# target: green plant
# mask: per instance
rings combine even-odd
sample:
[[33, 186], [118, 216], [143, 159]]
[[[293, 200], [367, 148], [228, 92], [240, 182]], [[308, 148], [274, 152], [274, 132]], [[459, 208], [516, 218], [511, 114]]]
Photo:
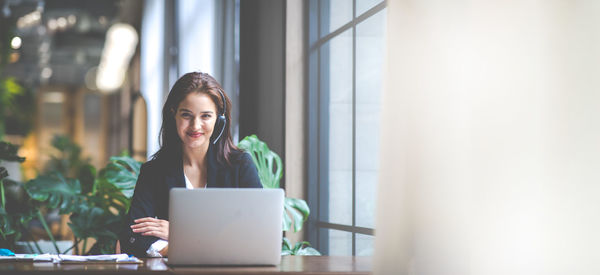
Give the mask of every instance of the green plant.
[[[120, 156], [111, 157], [107, 165], [97, 173], [95, 168], [79, 157], [81, 151], [80, 147], [64, 137], [58, 137], [53, 140], [53, 145], [61, 154], [53, 159], [49, 164], [50, 169], [56, 169], [27, 183], [26, 188], [33, 199], [44, 203], [51, 209], [59, 209], [59, 214], [70, 214], [70, 221], [69, 225], [75, 237], [75, 254], [106, 254], [114, 252], [114, 246], [118, 238], [117, 234], [121, 220], [128, 210], [135, 185], [140, 169], [141, 163], [124, 154]], [[89, 238], [95, 239], [95, 244], [88, 250], [87, 242]], [[63, 173], [69, 173], [77, 178], [63, 177]], [[78, 251], [78, 244], [83, 241], [82, 251]]]
[[320, 255], [320, 253], [316, 250], [314, 248], [310, 247], [310, 243], [306, 241], [298, 242], [292, 247], [292, 246], [291, 242], [285, 237], [283, 238], [282, 255]]
[[[22, 191], [19, 207], [0, 209], [0, 218], [3, 222], [2, 233], [10, 233], [10, 238], [2, 237], [9, 247], [13, 247], [15, 242], [22, 236], [19, 232], [28, 232], [27, 225], [33, 219], [38, 219], [55, 247], [57, 253], [65, 253], [75, 248], [75, 254], [113, 254], [121, 219], [128, 210], [141, 164], [125, 154], [119, 156], [111, 157], [107, 165], [97, 173], [95, 168], [79, 158], [80, 148], [67, 138], [58, 137], [53, 140], [53, 145], [60, 153], [58, 157], [54, 157], [53, 161], [62, 165], [49, 165], [48, 171], [25, 184], [17, 184], [16, 190]], [[75, 245], [66, 251], [60, 251], [49, 228], [45, 221], [43, 212], [57, 208], [60, 214], [70, 215], [70, 221], [69, 226], [73, 232], [75, 239]], [[89, 250], [86, 242], [89, 238], [95, 239], [95, 243]], [[78, 250], [80, 242], [83, 242], [82, 251]], [[69, 172], [73, 177], [65, 176]]]
[[[264, 188], [279, 188], [282, 175], [283, 167], [281, 158], [274, 152], [269, 149], [266, 143], [257, 138], [256, 135], [251, 135], [244, 138], [237, 146], [249, 152], [257, 168], [259, 177]], [[310, 213], [310, 209], [305, 201], [301, 199], [291, 198], [286, 197], [284, 201], [284, 205], [283, 222], [282, 226], [284, 231], [290, 230], [293, 222], [294, 232], [301, 231], [303, 224], [307, 219]], [[282, 249], [282, 255], [321, 255], [318, 251], [310, 247], [310, 243], [306, 242], [298, 242], [293, 247], [287, 238], [283, 238]]]
[[[17, 183], [10, 180], [6, 179], [9, 175], [5, 167], [0, 167], [0, 240], [4, 243], [12, 244], [21, 237], [23, 224], [28, 222], [33, 217], [33, 213], [24, 211], [20, 211], [19, 215], [11, 215], [10, 212], [19, 211], [20, 205], [18, 204], [25, 200], [20, 200], [24, 192], [19, 193], [18, 191], [22, 191], [22, 187]], [[23, 162], [25, 159], [17, 155], [18, 147], [8, 142], [0, 141], [0, 162], [5, 161], [12, 161]]]

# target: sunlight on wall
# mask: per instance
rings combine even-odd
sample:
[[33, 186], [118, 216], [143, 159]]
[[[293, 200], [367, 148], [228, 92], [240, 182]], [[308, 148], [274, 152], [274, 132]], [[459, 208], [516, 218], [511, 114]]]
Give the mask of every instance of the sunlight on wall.
[[600, 1], [565, 2], [499, 1], [388, 1], [388, 68], [382, 116], [381, 164], [374, 262], [375, 274], [595, 274], [600, 271], [600, 220], [597, 213], [600, 208], [600, 114], [600, 78], [596, 75], [600, 68]]

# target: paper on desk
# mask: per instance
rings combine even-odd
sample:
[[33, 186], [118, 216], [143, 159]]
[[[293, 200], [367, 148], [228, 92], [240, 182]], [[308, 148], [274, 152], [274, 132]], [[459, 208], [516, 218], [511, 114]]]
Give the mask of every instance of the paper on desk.
[[56, 260], [58, 258], [57, 255], [49, 254], [16, 254], [13, 256], [0, 256], [0, 261], [25, 261], [44, 262], [52, 262]]
[[95, 255], [88, 256], [70, 255], [64, 255], [60, 254], [62, 255], [58, 255], [58, 262], [62, 264], [63, 263], [91, 263], [89, 262], [98, 263], [144, 263], [137, 258], [132, 256], [128, 256], [127, 254], [117, 254]]
[[65, 264], [72, 263], [133, 263], [138, 264], [144, 262], [137, 258], [126, 254], [118, 254], [96, 255], [89, 256], [69, 255], [59, 254], [61, 255], [51, 254], [16, 254], [13, 256], [0, 256], [0, 262], [18, 262], [22, 261], [45, 262], [49, 262]]

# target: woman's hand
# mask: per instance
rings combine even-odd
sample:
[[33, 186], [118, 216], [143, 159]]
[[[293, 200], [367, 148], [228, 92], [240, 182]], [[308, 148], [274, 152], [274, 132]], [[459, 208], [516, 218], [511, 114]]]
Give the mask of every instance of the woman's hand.
[[140, 218], [133, 221], [137, 224], [131, 225], [132, 232], [136, 233], [140, 233], [146, 236], [153, 236], [157, 237], [161, 239], [168, 240], [169, 225], [168, 221], [150, 217], [146, 217], [144, 218]]

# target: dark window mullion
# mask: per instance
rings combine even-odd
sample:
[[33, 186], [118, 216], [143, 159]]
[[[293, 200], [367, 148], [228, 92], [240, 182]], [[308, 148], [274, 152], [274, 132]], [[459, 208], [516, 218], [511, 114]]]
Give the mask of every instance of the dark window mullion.
[[386, 6], [386, 2], [384, 1], [365, 12], [356, 18], [345, 24], [334, 31], [324, 36], [325, 37], [318, 36], [318, 40], [310, 44], [309, 50], [313, 50], [328, 42], [330, 40], [347, 30], [355, 26], [365, 20], [384, 9]]
[[[319, 186], [318, 190], [319, 196], [318, 206], [319, 210], [319, 221], [325, 220], [329, 220], [329, 147], [329, 97], [330, 93], [329, 88], [329, 45], [324, 45], [318, 48], [318, 94], [317, 98], [319, 102], [318, 107], [318, 114], [319, 118], [318, 123], [319, 130], [318, 143], [319, 165], [318, 169], [319, 173]], [[319, 230], [319, 249], [325, 254], [329, 254], [329, 231], [325, 230]], [[328, 21], [322, 20], [321, 13], [329, 14], [329, 11], [319, 7], [318, 12], [319, 37], [328, 26]], [[328, 4], [321, 7], [329, 8]], [[325, 1], [319, 1], [320, 5]]]
[[[356, 227], [356, 22], [352, 27], [352, 227]], [[352, 232], [352, 255], [355, 256], [356, 254], [356, 233]], [[355, 22], [356, 16], [356, 0], [353, 0], [353, 11], [352, 21]]]
[[356, 226], [352, 226], [340, 224], [325, 222], [320, 221], [316, 223], [319, 228], [324, 228], [333, 229], [346, 232], [356, 233], [366, 235], [374, 236], [375, 232], [375, 230], [371, 228], [368, 228]]

